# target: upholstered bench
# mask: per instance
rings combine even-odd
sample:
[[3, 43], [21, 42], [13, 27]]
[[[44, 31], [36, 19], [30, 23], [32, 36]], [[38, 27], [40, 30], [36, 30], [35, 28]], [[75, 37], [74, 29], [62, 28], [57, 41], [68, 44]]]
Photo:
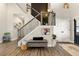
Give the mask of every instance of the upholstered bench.
[[30, 40], [27, 42], [27, 46], [30, 47], [47, 47], [47, 42], [48, 44], [47, 40], [43, 39], [44, 40]]

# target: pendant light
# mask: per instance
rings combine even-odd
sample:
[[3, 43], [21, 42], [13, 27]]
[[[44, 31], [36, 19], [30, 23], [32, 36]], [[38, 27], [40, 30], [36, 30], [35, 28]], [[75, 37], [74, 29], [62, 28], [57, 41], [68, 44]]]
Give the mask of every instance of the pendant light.
[[65, 9], [69, 9], [69, 4], [68, 3], [64, 3], [64, 7]]

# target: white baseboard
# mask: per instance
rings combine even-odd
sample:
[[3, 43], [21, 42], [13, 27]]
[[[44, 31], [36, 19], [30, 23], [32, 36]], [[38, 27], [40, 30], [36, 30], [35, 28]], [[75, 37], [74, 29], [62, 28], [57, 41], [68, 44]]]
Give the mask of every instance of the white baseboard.
[[[17, 39], [18, 38], [12, 38], [14, 39], [10, 39], [10, 41], [13, 41]], [[1, 41], [0, 39], [0, 43], [3, 43], [2, 39]]]
[[57, 42], [69, 42], [73, 43], [75, 42], [70, 40], [70, 39], [68, 40], [57, 40]]
[[69, 41], [72, 43], [74, 43], [74, 41]]
[[11, 41], [17, 40], [17, 36], [16, 38], [11, 39]]

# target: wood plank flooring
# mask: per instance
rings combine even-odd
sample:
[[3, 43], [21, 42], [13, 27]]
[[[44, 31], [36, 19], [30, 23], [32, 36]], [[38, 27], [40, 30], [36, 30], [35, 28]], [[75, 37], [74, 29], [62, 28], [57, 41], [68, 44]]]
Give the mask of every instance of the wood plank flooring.
[[65, 43], [67, 44], [61, 43], [63, 44], [59, 44], [62, 48], [69, 52], [72, 56], [79, 56], [79, 45], [73, 44], [69, 44]]
[[17, 42], [15, 41], [11, 42], [5, 43], [0, 44], [0, 56], [72, 56], [60, 46], [59, 45], [58, 43], [56, 46], [57, 47], [47, 48], [29, 48], [26, 50], [24, 50], [24, 51], [17, 47]]

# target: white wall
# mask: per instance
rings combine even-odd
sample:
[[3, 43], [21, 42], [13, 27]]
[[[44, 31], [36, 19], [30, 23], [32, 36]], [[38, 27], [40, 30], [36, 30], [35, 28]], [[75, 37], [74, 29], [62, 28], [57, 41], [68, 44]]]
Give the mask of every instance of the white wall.
[[[34, 18], [30, 13], [30, 11], [25, 13], [23, 12], [21, 8], [19, 8], [17, 4], [11, 3], [12, 4], [8, 4], [8, 11], [7, 20], [7, 24], [8, 28], [7, 26], [9, 32], [11, 32], [11, 36], [12, 40], [16, 39], [17, 37], [17, 31], [14, 27], [14, 23], [17, 19], [18, 16], [18, 19], [21, 19], [19, 17], [23, 18], [25, 22], [23, 23], [26, 23], [32, 19]], [[23, 5], [19, 4], [20, 5], [22, 6], [20, 7], [25, 7], [25, 4], [21, 4]], [[23, 8], [23, 10], [24, 10], [24, 9]], [[16, 17], [16, 15], [17, 15], [17, 16]]]
[[[14, 28], [14, 23], [16, 19], [16, 16], [14, 16], [14, 14], [21, 14], [21, 15], [24, 15], [24, 13], [22, 11], [16, 4], [0, 4], [0, 23], [1, 25], [0, 25], [0, 40], [1, 39], [4, 32], [11, 32], [11, 37], [13, 41], [17, 37], [17, 33], [16, 33], [17, 32], [16, 29]], [[62, 12], [62, 15], [61, 15], [61, 12], [59, 12], [59, 7], [57, 7], [57, 6], [60, 6], [56, 4], [56, 5], [53, 5], [53, 6], [56, 6], [56, 7], [54, 7], [55, 9], [54, 11], [56, 11], [57, 17], [56, 17], [56, 25], [53, 32], [57, 35], [57, 38], [59, 41], [64, 41], [66, 38], [67, 40], [70, 38], [70, 34], [69, 34], [70, 32], [69, 32], [69, 27], [71, 26], [69, 25], [69, 20], [68, 19], [65, 19], [63, 17], [65, 16], [65, 13], [64, 13], [64, 16], [62, 16], [63, 15], [63, 12], [67, 12], [66, 14], [66, 17], [65, 18], [66, 18], [70, 16], [67, 16], [67, 14], [70, 14], [70, 13], [67, 13], [70, 12], [68, 11], [68, 12], [67, 11], [64, 11]], [[60, 4], [61, 5], [61, 8], [60, 9], [62, 8], [62, 4]], [[61, 15], [61, 17], [59, 15]], [[27, 19], [27, 17], [25, 19]], [[62, 33], [64, 31], [64, 33]], [[64, 9], [61, 9], [64, 10]], [[58, 17], [60, 17], [58, 18]], [[28, 21], [26, 20], [26, 21]], [[59, 13], [58, 13], [59, 12]], [[29, 17], [28, 17], [29, 18]], [[31, 18], [31, 17], [30, 17]], [[62, 19], [63, 18], [63, 19]]]
[[54, 10], [55, 13], [56, 11], [56, 17], [61, 19], [61, 18], [65, 19], [63, 18], [69, 18], [70, 20], [70, 27], [69, 25], [70, 29], [70, 37], [71, 37], [70, 39], [73, 43], [74, 41], [74, 23], [73, 19], [76, 18], [77, 22], [77, 27], [79, 24], [79, 19], [78, 21], [79, 17], [79, 3], [69, 3], [69, 9], [64, 9], [63, 6], [64, 8], [64, 3], [51, 3], [50, 5], [51, 7], [50, 8]]
[[24, 15], [23, 11], [15, 4], [13, 3], [10, 4], [9, 2], [8, 7], [7, 20], [7, 27], [8, 25], [7, 29], [9, 29], [7, 31], [11, 33], [11, 39], [14, 40], [17, 38], [17, 30], [18, 29], [14, 28], [14, 23], [17, 19], [17, 16], [13, 15], [15, 14]]
[[6, 11], [7, 7], [7, 4], [5, 4], [1, 3], [0, 6], [0, 43], [2, 41], [2, 37], [4, 32], [6, 32], [7, 28], [6, 25], [7, 25], [6, 21], [7, 23], [7, 9]]
[[[16, 4], [16, 3], [6, 3], [6, 4], [0, 4], [0, 23], [1, 25], [0, 25], [0, 39], [2, 41], [2, 37], [4, 32], [10, 32], [11, 33], [11, 40], [15, 40], [17, 38], [17, 29], [16, 28], [14, 28], [15, 22], [18, 21], [18, 18], [20, 20], [20, 18], [19, 17], [23, 17], [24, 20], [26, 24], [26, 22], [30, 21], [33, 17], [32, 15], [30, 15], [30, 11], [26, 14]], [[21, 7], [25, 7], [23, 3]], [[19, 17], [18, 16], [19, 16]]]
[[48, 7], [56, 13], [56, 26], [54, 26], [53, 31], [54, 35], [55, 33], [57, 37], [57, 41], [62, 42], [69, 42], [70, 40], [70, 20], [69, 22], [70, 18], [71, 15], [69, 14], [71, 14], [70, 9], [64, 9], [64, 6], [63, 5], [65, 4], [61, 3], [50, 3]]
[[19, 3], [18, 4], [22, 9], [24, 12], [31, 14], [31, 9], [28, 9], [28, 13], [27, 10], [26, 12], [27, 8], [26, 4], [30, 5], [31, 7], [31, 3]]
[[64, 19], [56, 18], [56, 27], [55, 25], [53, 30], [55, 31], [53, 31], [55, 35], [56, 33], [57, 36], [57, 41], [62, 42], [69, 42], [70, 40], [70, 26], [69, 19]]

